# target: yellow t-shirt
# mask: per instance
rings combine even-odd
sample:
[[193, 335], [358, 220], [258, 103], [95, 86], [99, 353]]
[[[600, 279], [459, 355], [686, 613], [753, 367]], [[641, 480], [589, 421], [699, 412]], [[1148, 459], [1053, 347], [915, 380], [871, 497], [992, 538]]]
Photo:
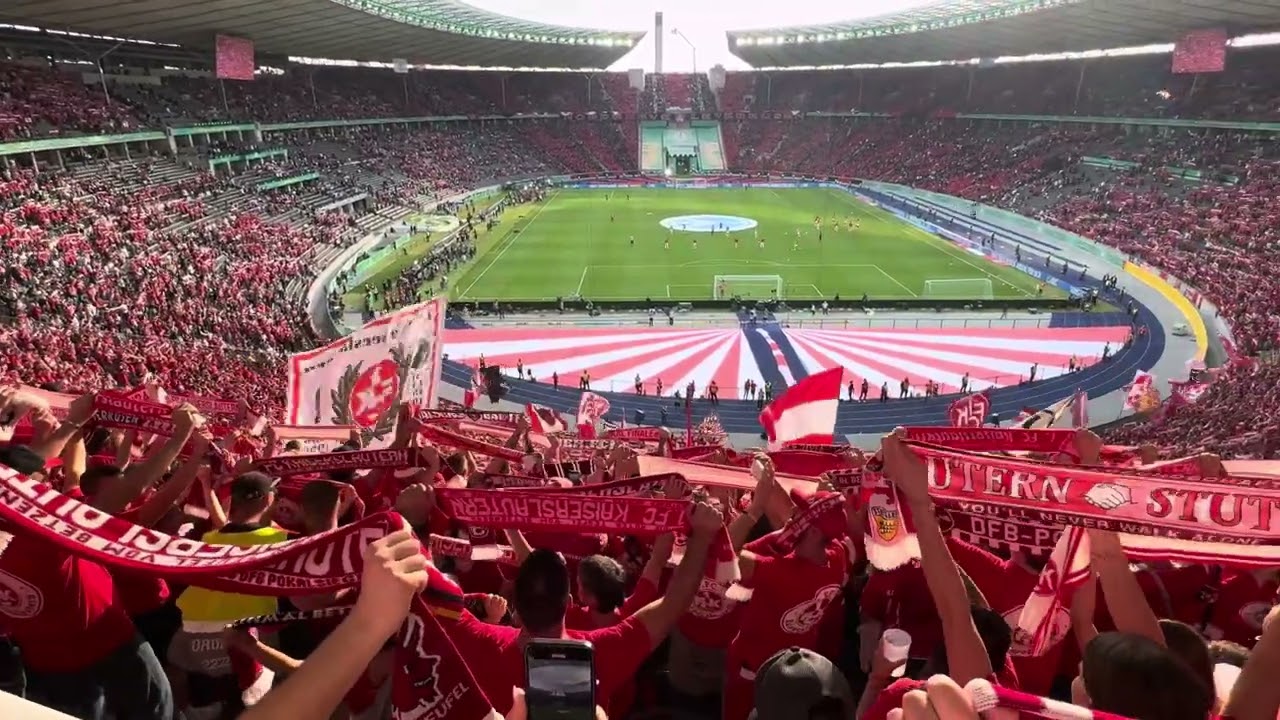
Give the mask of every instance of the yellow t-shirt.
[[[224, 624], [245, 618], [277, 612], [277, 599], [272, 596], [256, 596], [224, 592], [189, 586], [177, 599], [176, 604], [182, 614], [184, 625], [208, 623]], [[241, 532], [210, 531], [201, 538], [207, 544], [246, 546], [270, 544], [288, 540], [285, 531], [276, 527], [267, 527]]]

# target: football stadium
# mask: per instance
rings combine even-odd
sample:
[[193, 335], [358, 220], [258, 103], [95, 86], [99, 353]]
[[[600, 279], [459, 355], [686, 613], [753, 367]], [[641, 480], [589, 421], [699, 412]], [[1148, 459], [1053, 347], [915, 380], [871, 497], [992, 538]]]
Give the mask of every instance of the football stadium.
[[1271, 720], [1280, 716], [1280, 512], [1280, 14], [1270, 0], [884, 0], [880, 3], [512, 0], [8, 0], [0, 14], [0, 718], [111, 720], [577, 720], [985, 720]]

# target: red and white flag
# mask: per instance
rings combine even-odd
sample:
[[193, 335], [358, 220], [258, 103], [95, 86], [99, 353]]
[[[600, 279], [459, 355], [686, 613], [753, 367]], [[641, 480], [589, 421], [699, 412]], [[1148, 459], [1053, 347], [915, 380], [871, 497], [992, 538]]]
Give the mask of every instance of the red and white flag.
[[482, 392], [483, 384], [483, 375], [478, 367], [474, 369], [470, 388], [464, 391], [464, 396], [463, 403], [466, 408], [473, 408]]
[[837, 367], [805, 378], [784, 392], [760, 413], [759, 420], [768, 437], [770, 450], [776, 450], [788, 443], [830, 444], [833, 440], [843, 369]]
[[533, 433], [546, 434], [566, 431], [567, 426], [557, 410], [547, 407], [531, 403], [526, 405], [526, 412], [530, 422], [530, 429]]
[[987, 391], [972, 394], [955, 401], [948, 407], [948, 418], [952, 426], [959, 427], [981, 427], [985, 424], [985, 420], [990, 413], [990, 401]]
[[577, 421], [579, 437], [586, 439], [592, 439], [596, 436], [595, 429], [597, 421], [610, 411], [610, 402], [605, 398], [592, 392], [588, 391], [582, 393], [577, 413]]

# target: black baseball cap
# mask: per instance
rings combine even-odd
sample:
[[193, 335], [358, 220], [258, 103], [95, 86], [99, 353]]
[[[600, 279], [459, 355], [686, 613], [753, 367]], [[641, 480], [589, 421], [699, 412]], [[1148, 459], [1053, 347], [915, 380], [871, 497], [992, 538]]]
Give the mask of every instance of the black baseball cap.
[[233, 498], [248, 500], [255, 500], [265, 496], [275, 491], [278, 481], [259, 471], [249, 471], [233, 479], [230, 485], [230, 493]]

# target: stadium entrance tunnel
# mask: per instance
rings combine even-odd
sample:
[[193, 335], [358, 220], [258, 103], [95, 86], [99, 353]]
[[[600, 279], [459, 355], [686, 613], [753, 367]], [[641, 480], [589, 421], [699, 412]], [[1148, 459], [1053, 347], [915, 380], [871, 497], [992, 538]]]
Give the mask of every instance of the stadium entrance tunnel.
[[660, 221], [660, 225], [670, 230], [707, 233], [716, 232], [740, 232], [758, 227], [758, 222], [754, 219], [737, 216], [710, 214], [698, 214], [677, 216], [665, 218]]

